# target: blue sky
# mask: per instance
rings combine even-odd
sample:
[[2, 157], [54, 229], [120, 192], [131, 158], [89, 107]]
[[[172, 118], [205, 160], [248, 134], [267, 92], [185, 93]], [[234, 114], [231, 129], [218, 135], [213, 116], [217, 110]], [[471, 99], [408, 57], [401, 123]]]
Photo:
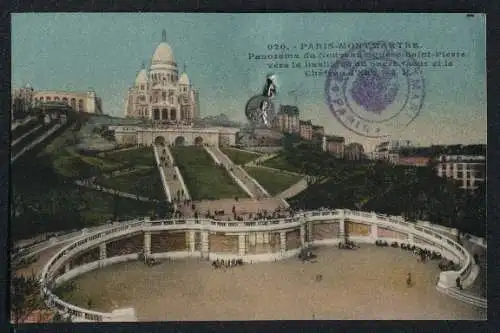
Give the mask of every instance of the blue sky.
[[180, 69], [185, 62], [191, 82], [200, 92], [200, 107], [202, 116], [224, 113], [237, 120], [244, 120], [244, 106], [248, 98], [261, 90], [264, 75], [270, 72], [277, 73], [279, 86], [277, 102], [292, 104], [294, 99], [288, 92], [299, 87], [302, 92], [298, 104], [303, 118], [325, 126], [328, 133], [345, 136], [348, 142], [356, 141], [369, 146], [381, 140], [366, 139], [346, 129], [334, 118], [325, 101], [325, 77], [304, 77], [304, 70], [280, 69], [269, 70], [266, 61], [248, 61], [248, 53], [267, 54], [266, 45], [275, 42], [293, 45], [304, 42], [320, 43], [324, 42], [385, 40], [418, 42], [425, 51], [463, 51], [467, 56], [456, 60], [453, 67], [444, 69], [423, 68], [426, 86], [424, 103], [419, 117], [407, 128], [391, 133], [393, 137], [409, 139], [421, 144], [442, 143], [486, 143], [486, 104], [485, 15], [467, 18], [465, 14], [360, 14], [352, 13], [334, 14], [322, 13], [300, 14], [207, 14], [182, 13], [76, 14], [56, 13], [30, 14], [12, 14], [12, 86], [17, 87], [30, 83], [35, 89], [86, 90], [92, 87], [102, 98], [105, 113], [123, 117], [126, 93], [143, 61], [148, 65], [161, 37], [162, 28], [166, 30], [168, 40]]

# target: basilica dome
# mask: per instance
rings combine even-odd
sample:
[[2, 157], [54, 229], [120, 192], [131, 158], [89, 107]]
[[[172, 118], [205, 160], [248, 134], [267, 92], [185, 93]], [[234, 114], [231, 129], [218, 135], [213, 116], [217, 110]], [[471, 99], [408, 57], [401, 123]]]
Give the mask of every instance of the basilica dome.
[[135, 83], [136, 86], [142, 84], [146, 84], [148, 79], [147, 77], [147, 73], [146, 69], [141, 69], [138, 74], [136, 78]]
[[152, 62], [153, 64], [158, 63], [166, 63], [175, 62], [174, 56], [172, 50], [169, 45], [165, 42], [161, 42], [156, 49], [152, 58]]
[[182, 73], [182, 74], [179, 79], [179, 84], [184, 85], [189, 85], [190, 83], [188, 76], [186, 73]]

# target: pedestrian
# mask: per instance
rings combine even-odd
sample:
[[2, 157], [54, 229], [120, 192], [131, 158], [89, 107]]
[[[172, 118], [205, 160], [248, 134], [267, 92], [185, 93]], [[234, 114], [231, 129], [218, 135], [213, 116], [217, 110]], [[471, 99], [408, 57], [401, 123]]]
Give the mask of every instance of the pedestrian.
[[407, 286], [410, 287], [412, 286], [412, 280], [411, 273], [408, 273], [407, 279], [406, 283], [407, 281]]
[[456, 287], [461, 290], [463, 290], [463, 286], [461, 285], [461, 281], [459, 275], [456, 280]]

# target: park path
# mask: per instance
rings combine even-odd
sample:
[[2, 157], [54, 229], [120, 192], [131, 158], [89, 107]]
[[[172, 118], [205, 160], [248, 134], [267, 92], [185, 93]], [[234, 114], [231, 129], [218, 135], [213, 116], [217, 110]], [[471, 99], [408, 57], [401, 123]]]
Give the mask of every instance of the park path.
[[252, 167], [256, 167], [278, 172], [291, 175], [300, 176], [307, 176], [304, 174], [298, 173], [286, 170], [280, 169], [275, 168], [266, 166], [259, 164], [256, 164], [252, 165], [248, 165], [246, 166]]
[[245, 166], [260, 166], [260, 164], [277, 156], [279, 154], [266, 154], [259, 157], [254, 160], [250, 161], [245, 164]]
[[35, 119], [35, 117], [31, 116], [29, 116], [27, 117], [21, 121], [16, 121], [11, 124], [11, 131], [16, 129], [19, 126], [26, 124], [31, 121]]
[[54, 125], [54, 126], [34, 140], [14, 156], [11, 156], [11, 163], [12, 163], [17, 159], [23, 155], [25, 153], [35, 147], [35, 146], [43, 141], [49, 136], [56, 131], [64, 124], [65, 124], [66, 120], [62, 120], [62, 123]]
[[117, 189], [108, 188], [92, 183], [88, 181], [76, 180], [75, 183], [76, 185], [108, 193], [136, 200], [147, 202], [159, 202], [159, 200], [154, 199], [138, 195], [120, 191], [116, 190]]
[[42, 127], [42, 125], [39, 125], [35, 127], [22, 135], [18, 138], [14, 140], [11, 142], [11, 146], [13, 146], [17, 144], [19, 142], [24, 138], [28, 136], [29, 135]]
[[162, 146], [154, 145], [155, 152], [155, 156], [157, 156], [157, 162], [162, 173], [166, 183], [165, 186], [170, 193], [170, 201], [172, 202], [176, 200], [190, 200], [190, 195], [180, 171], [176, 164], [172, 154], [167, 146]]
[[215, 162], [217, 164], [222, 164], [240, 187], [252, 198], [259, 199], [263, 198], [270, 197], [270, 194], [252, 177], [241, 167], [232, 162], [230, 158], [226, 155], [217, 147], [211, 147], [205, 146], [204, 148], [209, 154]]
[[293, 197], [303, 191], [307, 189], [308, 185], [306, 178], [302, 178], [302, 179], [284, 191], [277, 195], [277, 197], [284, 200]]

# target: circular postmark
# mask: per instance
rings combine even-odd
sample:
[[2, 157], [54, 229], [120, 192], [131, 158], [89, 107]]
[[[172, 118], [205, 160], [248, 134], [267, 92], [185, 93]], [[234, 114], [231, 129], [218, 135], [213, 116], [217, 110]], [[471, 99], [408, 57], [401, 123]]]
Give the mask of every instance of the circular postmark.
[[262, 128], [271, 128], [274, 121], [275, 115], [274, 105], [271, 100], [271, 98], [263, 95], [256, 95], [249, 99], [245, 107], [245, 114], [247, 119], [253, 127]]
[[419, 114], [425, 97], [424, 88], [424, 80], [418, 62], [403, 49], [396, 49], [389, 47], [389, 43], [381, 41], [379, 42], [367, 43], [367, 47], [353, 48], [343, 54], [329, 69], [325, 86], [326, 101], [332, 113], [342, 125], [356, 134], [371, 138], [378, 138], [391, 135], [395, 131], [400, 130], [408, 126]]

